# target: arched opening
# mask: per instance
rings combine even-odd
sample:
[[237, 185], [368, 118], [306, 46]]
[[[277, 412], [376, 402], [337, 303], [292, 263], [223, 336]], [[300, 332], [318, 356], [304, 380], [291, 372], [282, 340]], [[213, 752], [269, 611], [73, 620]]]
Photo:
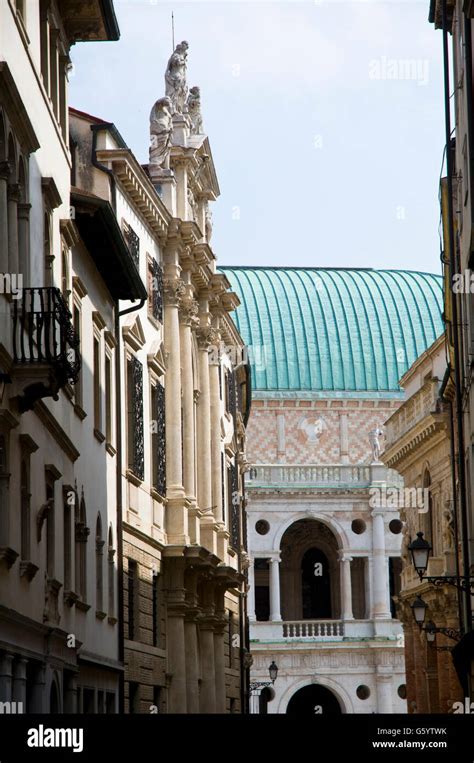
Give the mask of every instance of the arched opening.
[[338, 556], [339, 546], [336, 536], [324, 523], [314, 519], [301, 519], [292, 524], [283, 535], [281, 544], [280, 584], [282, 617], [284, 621], [331, 619], [339, 619], [341, 615], [340, 576], [340, 564]]
[[115, 551], [113, 545], [113, 533], [112, 528], [110, 526], [108, 536], [108, 608], [109, 617], [115, 617], [115, 585], [114, 562]]
[[96, 526], [96, 608], [97, 612], [103, 612], [103, 550], [104, 542], [102, 538], [102, 525], [100, 512], [97, 517]]
[[55, 714], [60, 713], [60, 706], [59, 693], [57, 684], [55, 680], [53, 680], [50, 690], [50, 713]]
[[342, 710], [338, 700], [331, 690], [324, 686], [317, 684], [311, 684], [300, 689], [290, 699], [287, 709], [287, 714], [300, 715], [318, 715], [341, 714]]
[[302, 581], [302, 597], [303, 619], [323, 619], [332, 617], [331, 593], [329, 563], [325, 554], [318, 548], [312, 548], [307, 550], [303, 556], [301, 567]]
[[80, 502], [76, 499], [75, 536], [75, 580], [76, 592], [84, 603], [87, 601], [87, 542], [89, 531], [87, 525], [86, 508], [84, 496], [82, 494]]

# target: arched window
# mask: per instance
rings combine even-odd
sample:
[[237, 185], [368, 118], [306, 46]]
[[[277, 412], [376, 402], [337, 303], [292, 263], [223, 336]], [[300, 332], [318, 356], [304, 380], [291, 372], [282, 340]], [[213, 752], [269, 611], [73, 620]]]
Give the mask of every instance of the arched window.
[[114, 561], [115, 551], [113, 547], [113, 533], [112, 528], [110, 526], [108, 536], [108, 613], [109, 617], [115, 617], [115, 574]]
[[76, 592], [83, 603], [87, 602], [87, 541], [90, 530], [87, 528], [86, 507], [83, 493], [79, 503], [76, 496], [76, 506], [75, 531], [75, 564]]
[[44, 270], [45, 286], [53, 286], [52, 263], [54, 258], [52, 252], [51, 220], [51, 213], [46, 210], [43, 220], [43, 252]]
[[24, 456], [21, 461], [20, 471], [21, 509], [21, 556], [22, 560], [30, 560], [30, 554], [30, 486], [29, 463]]
[[104, 541], [102, 537], [102, 525], [100, 512], [97, 517], [96, 526], [96, 612], [103, 612], [103, 551]]

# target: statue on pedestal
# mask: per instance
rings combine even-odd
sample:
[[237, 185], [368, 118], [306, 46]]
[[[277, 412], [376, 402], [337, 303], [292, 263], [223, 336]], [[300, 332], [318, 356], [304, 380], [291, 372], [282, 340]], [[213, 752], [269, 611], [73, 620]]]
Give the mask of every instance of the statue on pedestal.
[[200, 87], [195, 86], [190, 89], [186, 104], [188, 113], [192, 123], [191, 134], [203, 134], [203, 130], [200, 95]]
[[383, 430], [378, 426], [374, 429], [369, 431], [369, 441], [371, 446], [373, 459], [371, 463], [381, 463], [380, 459], [381, 449], [380, 439], [383, 435]]
[[172, 113], [183, 114], [184, 108], [186, 103], [187, 91], [186, 75], [187, 65], [187, 57], [188, 43], [182, 40], [176, 47], [168, 62], [166, 73], [165, 72], [166, 96], [171, 100], [172, 108]]
[[152, 109], [150, 116], [150, 138], [149, 161], [151, 167], [169, 169], [169, 158], [171, 146], [172, 130], [173, 130], [171, 110], [172, 106], [170, 98], [165, 97], [156, 101]]

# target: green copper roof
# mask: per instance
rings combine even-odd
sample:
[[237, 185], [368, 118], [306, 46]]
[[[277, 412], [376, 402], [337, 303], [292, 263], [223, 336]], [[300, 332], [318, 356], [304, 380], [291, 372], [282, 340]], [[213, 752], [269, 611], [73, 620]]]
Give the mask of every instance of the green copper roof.
[[393, 270], [244, 267], [221, 267], [242, 303], [234, 314], [238, 329], [249, 348], [253, 389], [263, 391], [380, 391], [395, 392], [399, 390], [398, 380], [419, 355], [430, 346], [443, 331], [442, 312], [442, 281], [440, 276], [425, 273]]

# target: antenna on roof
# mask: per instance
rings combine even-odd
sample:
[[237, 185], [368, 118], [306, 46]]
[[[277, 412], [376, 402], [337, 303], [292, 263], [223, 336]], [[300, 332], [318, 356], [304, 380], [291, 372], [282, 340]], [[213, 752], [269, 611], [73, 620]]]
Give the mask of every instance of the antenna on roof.
[[174, 51], [175, 47], [175, 41], [174, 22], [174, 13], [173, 10], [171, 14], [172, 34], [172, 51]]

